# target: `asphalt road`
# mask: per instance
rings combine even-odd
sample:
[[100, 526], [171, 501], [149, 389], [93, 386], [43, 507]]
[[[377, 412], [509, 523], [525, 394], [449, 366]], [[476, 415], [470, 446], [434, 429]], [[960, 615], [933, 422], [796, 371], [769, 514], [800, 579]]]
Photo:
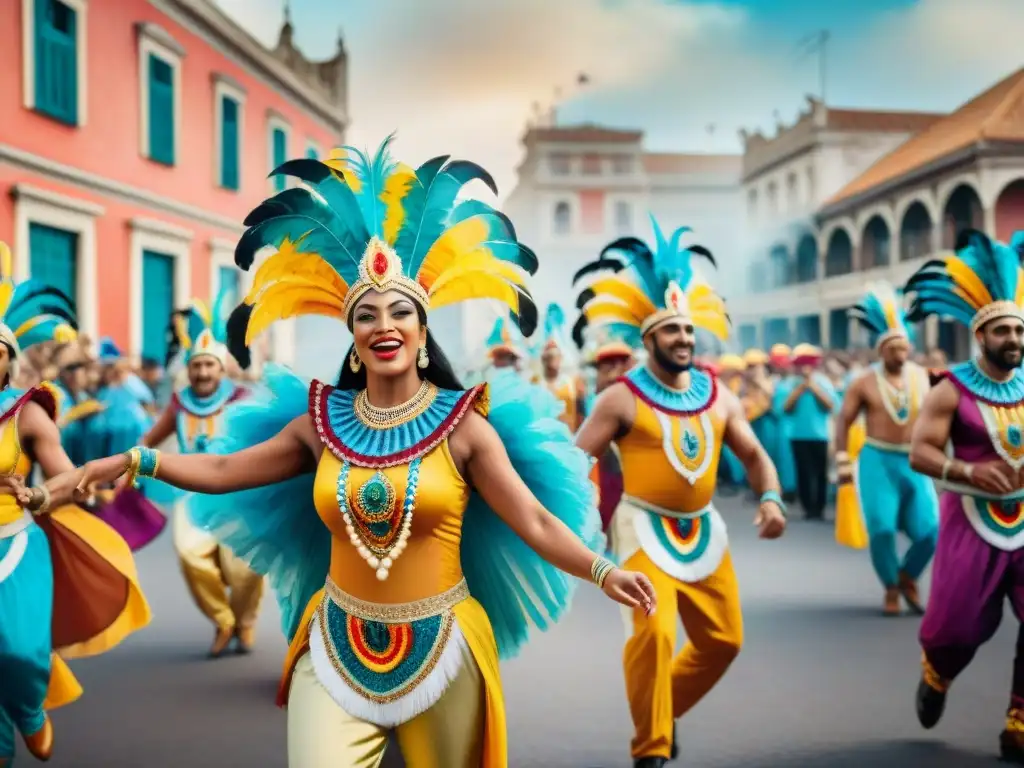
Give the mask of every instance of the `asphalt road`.
[[[750, 524], [750, 511], [731, 498], [720, 504], [730, 527], [745, 606], [746, 647], [724, 681], [678, 727], [683, 757], [675, 764], [695, 767], [792, 768], [968, 768], [993, 766], [1008, 692], [1016, 625], [1009, 612], [1001, 630], [955, 685], [943, 722], [932, 732], [921, 731], [914, 714], [914, 692], [918, 676], [917, 618], [886, 619], [879, 616], [880, 595], [865, 553], [838, 549], [828, 524], [794, 522], [783, 541], [759, 543]], [[261, 621], [258, 649], [252, 656], [209, 661], [203, 657], [213, 634], [190, 602], [178, 572], [168, 533], [137, 557], [142, 579], [156, 616], [151, 627], [106, 656], [73, 664], [87, 692], [80, 702], [55, 712], [56, 753], [50, 764], [56, 768], [286, 767], [285, 714], [273, 705], [284, 645], [271, 603]], [[583, 588], [568, 619], [504, 666], [512, 768], [613, 768], [630, 766], [628, 747], [631, 732], [620, 667], [623, 626], [617, 609], [593, 589]], [[402, 766], [392, 749], [387, 768]], [[25, 756], [17, 765], [36, 764]]]

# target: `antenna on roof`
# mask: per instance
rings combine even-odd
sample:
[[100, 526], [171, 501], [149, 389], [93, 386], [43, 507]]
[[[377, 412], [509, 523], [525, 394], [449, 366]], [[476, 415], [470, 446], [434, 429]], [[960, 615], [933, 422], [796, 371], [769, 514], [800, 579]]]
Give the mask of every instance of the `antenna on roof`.
[[819, 64], [819, 80], [820, 98], [823, 105], [827, 104], [826, 97], [827, 71], [827, 46], [830, 40], [830, 34], [828, 30], [822, 30], [801, 39], [796, 45], [798, 61], [802, 61], [811, 55], [817, 55]]

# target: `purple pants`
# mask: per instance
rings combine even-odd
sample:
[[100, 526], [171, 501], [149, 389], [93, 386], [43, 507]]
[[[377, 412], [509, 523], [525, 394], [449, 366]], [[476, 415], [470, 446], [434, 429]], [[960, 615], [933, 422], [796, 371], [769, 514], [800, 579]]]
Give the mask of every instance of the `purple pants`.
[[[940, 529], [933, 565], [931, 589], [926, 613], [920, 627], [920, 641], [930, 664], [941, 677], [951, 681], [969, 664], [979, 647], [994, 636], [1002, 618], [1004, 602], [1007, 598], [1019, 622], [1024, 622], [1024, 549], [1009, 552], [997, 549], [980, 538], [966, 518], [959, 495], [947, 492], [940, 498]], [[1024, 698], [1024, 624], [1018, 632], [1012, 694], [1015, 699]]]

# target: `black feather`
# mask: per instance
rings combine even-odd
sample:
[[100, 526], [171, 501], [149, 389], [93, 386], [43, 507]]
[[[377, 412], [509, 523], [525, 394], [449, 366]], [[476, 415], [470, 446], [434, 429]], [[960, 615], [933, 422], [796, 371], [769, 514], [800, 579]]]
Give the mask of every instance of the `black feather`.
[[577, 348], [582, 350], [585, 341], [584, 336], [584, 332], [588, 325], [588, 322], [586, 316], [581, 314], [575, 323], [572, 330], [572, 338]]
[[481, 180], [494, 194], [499, 195], [498, 188], [491, 174], [478, 164], [471, 161], [461, 160], [454, 160], [444, 170], [445, 173], [454, 173], [458, 178], [459, 172], [463, 169], [472, 169], [474, 173], [472, 178]]
[[512, 313], [511, 316], [516, 325], [525, 338], [530, 338], [536, 330], [539, 319], [539, 314], [536, 304], [530, 296], [517, 287], [516, 290], [519, 300], [519, 313]]
[[183, 310], [175, 310], [171, 315], [166, 333], [167, 349], [164, 365], [168, 366], [175, 358], [181, 350], [181, 343], [177, 333], [175, 318], [182, 317], [187, 324], [192, 309], [185, 309]]
[[649, 261], [653, 261], [653, 255], [648, 245], [638, 238], [630, 236], [619, 238], [605, 246], [600, 255], [604, 259], [609, 252], [619, 251], [627, 253], [636, 258], [641, 258]]
[[588, 303], [596, 297], [596, 293], [590, 288], [586, 288], [578, 295], [576, 302], [576, 309], [581, 310]]
[[602, 271], [620, 272], [628, 266], [626, 263], [618, 259], [610, 257], [603, 257], [585, 265], [574, 274], [572, 283], [574, 285], [582, 278], [594, 273]]
[[539, 267], [539, 260], [535, 252], [527, 246], [521, 243], [517, 243], [518, 249], [523, 262], [522, 267], [528, 274], [535, 275]]
[[59, 318], [75, 330], [79, 330], [77, 320], [73, 312], [69, 312], [68, 308], [63, 305], [58, 305], [40, 304], [38, 310], [38, 315], [50, 315]]
[[231, 313], [226, 326], [227, 334], [227, 345], [229, 353], [233, 356], [243, 370], [248, 368], [251, 364], [251, 352], [245, 342], [247, 328], [254, 308], [250, 305], [242, 303]]
[[703, 246], [698, 245], [688, 246], [686, 250], [691, 253], [705, 257], [711, 264], [711, 265], [717, 269], [717, 264], [710, 250]]
[[318, 184], [333, 174], [333, 169], [319, 160], [308, 158], [288, 160], [280, 165], [271, 172], [271, 176], [280, 175], [286, 175], [294, 177], [311, 184]]

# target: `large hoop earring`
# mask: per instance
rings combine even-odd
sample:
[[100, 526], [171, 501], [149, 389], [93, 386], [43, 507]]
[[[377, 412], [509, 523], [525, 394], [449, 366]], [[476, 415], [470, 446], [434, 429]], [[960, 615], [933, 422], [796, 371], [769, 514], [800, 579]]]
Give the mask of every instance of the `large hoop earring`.
[[349, 364], [350, 370], [354, 373], [358, 373], [362, 366], [362, 362], [358, 355], [356, 350], [353, 347], [349, 360]]
[[420, 347], [419, 348], [417, 358], [417, 366], [421, 369], [426, 369], [429, 365], [429, 356], [425, 345]]

